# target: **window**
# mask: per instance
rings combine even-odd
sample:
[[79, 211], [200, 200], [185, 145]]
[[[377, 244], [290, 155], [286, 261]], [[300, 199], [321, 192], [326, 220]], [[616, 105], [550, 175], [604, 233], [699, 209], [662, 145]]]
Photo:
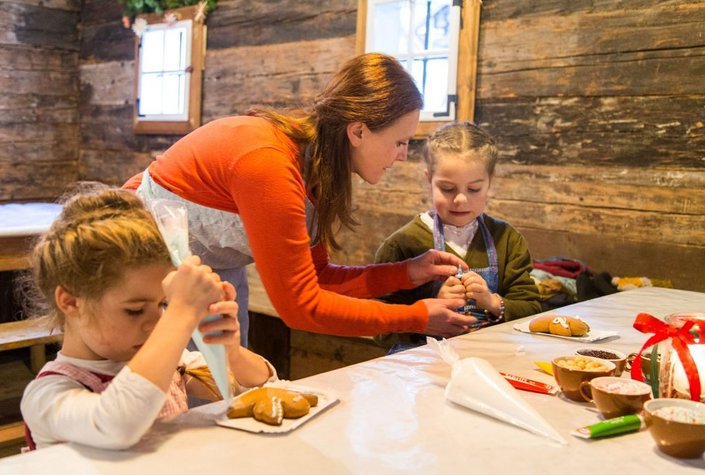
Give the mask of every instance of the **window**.
[[134, 130], [136, 134], [185, 134], [200, 126], [201, 110], [202, 73], [205, 53], [205, 32], [204, 17], [196, 7], [187, 7], [166, 12], [164, 17], [152, 14], [139, 16], [133, 27], [136, 33], [135, 42], [135, 59], [136, 79], [135, 83]]
[[421, 122], [416, 134], [423, 137], [443, 123], [455, 120], [472, 120], [473, 116], [480, 0], [358, 0], [358, 29], [357, 44], [358, 52], [373, 51], [386, 53], [396, 57], [407, 69], [414, 78], [424, 97], [424, 108], [421, 113]]

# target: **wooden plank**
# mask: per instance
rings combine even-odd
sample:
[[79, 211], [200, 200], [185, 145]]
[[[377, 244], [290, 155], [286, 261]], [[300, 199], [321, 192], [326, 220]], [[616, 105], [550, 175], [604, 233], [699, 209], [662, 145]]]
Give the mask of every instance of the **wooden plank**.
[[68, 161], [46, 161], [42, 162], [36, 161], [31, 162], [18, 160], [10, 163], [0, 161], [0, 201], [52, 201], [65, 192], [68, 185], [72, 184], [78, 177], [78, 164], [75, 159]]
[[80, 65], [80, 85], [82, 101], [95, 106], [102, 105], [119, 106], [132, 105], [134, 100], [133, 87], [135, 77], [134, 60], [128, 61], [109, 61], [98, 63], [85, 63]]
[[705, 106], [705, 96], [657, 96], [650, 96], [589, 98], [589, 97], [518, 98], [483, 100], [478, 101], [476, 112], [477, 122], [497, 140], [502, 162], [554, 165], [578, 165], [593, 166], [598, 163], [604, 166], [663, 167], [681, 169], [702, 168], [702, 159], [705, 154], [705, 125], [701, 111]]
[[[236, 113], [243, 113], [250, 107], [256, 105], [270, 107], [296, 107], [309, 106], [315, 95], [320, 92], [333, 73], [345, 60], [354, 55], [354, 36], [312, 42], [294, 42], [278, 45], [255, 46], [212, 51], [207, 53], [206, 62], [207, 66], [204, 75], [204, 123], [216, 118]], [[232, 64], [238, 64], [237, 70], [233, 70]]]
[[696, 81], [682, 81], [684, 73], [695, 78], [705, 70], [703, 58], [705, 50], [697, 40], [705, 31], [705, 5], [700, 2], [673, 7], [669, 5], [642, 10], [638, 16], [627, 10], [563, 16], [535, 17], [483, 22], [482, 33], [481, 75], [479, 93], [481, 97], [539, 96], [575, 95], [579, 96], [604, 95], [697, 94], [702, 92]]
[[282, 44], [291, 42], [312, 41], [336, 38], [355, 34], [357, 7], [357, 0], [310, 0], [303, 2], [296, 0], [281, 0], [277, 2], [256, 2], [239, 0], [219, 4], [217, 9], [210, 13], [208, 19], [208, 49], [214, 50], [235, 47]]
[[134, 134], [132, 127], [133, 108], [130, 104], [119, 106], [105, 106], [82, 103], [79, 113], [81, 118], [80, 137], [82, 149], [117, 151], [127, 151], [145, 152], [161, 150], [165, 150], [181, 137], [176, 135], [151, 136]]
[[78, 62], [78, 56], [76, 52], [33, 48], [25, 45], [4, 45], [0, 50], [0, 71], [33, 70], [67, 72], [75, 72]]
[[40, 5], [23, 4], [6, 2], [0, 10], [0, 44], [21, 44], [44, 48], [78, 51], [79, 46], [78, 29], [79, 16], [78, 11], [71, 11], [44, 7]]
[[13, 3], [36, 7], [38, 6], [42, 6], [48, 9], [64, 10], [74, 12], [79, 12], [81, 9], [81, 0], [13, 0]]
[[[497, 166], [496, 173], [490, 192], [491, 199], [574, 205], [595, 208], [609, 208], [693, 215], [705, 215], [705, 170], [648, 169], [523, 165], [502, 163]], [[417, 162], [409, 162], [402, 164], [396, 164], [378, 185], [356, 184], [354, 201], [355, 205], [368, 211], [384, 213], [391, 209], [403, 215], [410, 216], [430, 207], [430, 190], [423, 174], [425, 164]]]
[[136, 174], [142, 172], [153, 160], [157, 152], [148, 152], [150, 153], [83, 149], [80, 153], [80, 157], [79, 161], [80, 165], [78, 171], [80, 180], [94, 181], [98, 181], [115, 186], [121, 186], [130, 178]]
[[380, 347], [370, 338], [341, 337], [315, 334], [292, 329], [291, 334], [291, 379], [297, 379], [366, 361], [386, 355], [386, 350]]
[[13, 423], [0, 426], [0, 446], [4, 446], [8, 444], [14, 444], [20, 441], [24, 441], [24, 423], [20, 421], [20, 422]]
[[29, 255], [34, 237], [32, 236], [7, 236], [5, 237], [0, 237], [0, 272], [8, 271], [23, 270], [30, 267]]
[[10, 72], [4, 71], [0, 74], [0, 86], [3, 90], [12, 91], [13, 94], [34, 94], [39, 93], [47, 95], [63, 96], [70, 92], [77, 93], [78, 75], [76, 71], [31, 71], [15, 70]]
[[675, 288], [705, 292], [705, 280], [701, 271], [705, 266], [705, 248], [701, 247], [673, 245], [657, 242], [647, 243], [625, 239], [618, 236], [603, 237], [593, 234], [580, 234], [571, 232], [547, 230], [534, 227], [523, 227], [519, 229], [529, 242], [529, 247], [533, 258], [538, 259], [554, 256], [565, 256], [578, 259], [588, 264], [593, 272], [609, 272], [613, 276], [642, 276], [658, 279], [670, 279]]
[[[134, 34], [132, 30], [123, 27], [120, 14], [114, 16], [107, 16], [103, 19], [105, 23], [97, 24], [82, 24], [80, 50], [80, 57], [82, 61], [91, 62], [116, 61], [134, 61]], [[118, 6], [117, 2], [105, 2], [112, 3]]]
[[39, 319], [35, 319], [12, 322], [0, 323], [0, 351], [3, 351], [27, 347], [40, 344], [46, 344], [61, 341], [62, 333], [57, 329], [51, 329], [47, 328], [46, 323]]
[[254, 312], [250, 312], [249, 348], [256, 353], [264, 357], [274, 366], [280, 379], [290, 379], [290, 330], [279, 318]]
[[567, 15], [577, 13], [587, 13], [597, 11], [623, 10], [632, 12], [662, 4], [674, 5], [692, 3], [694, 1], [674, 0], [629, 0], [628, 4], [629, 10], [625, 9], [625, 2], [612, 0], [558, 0], [520, 1], [487, 1], [483, 2], [483, 17], [489, 20], [498, 20], [510, 18], [555, 15]]

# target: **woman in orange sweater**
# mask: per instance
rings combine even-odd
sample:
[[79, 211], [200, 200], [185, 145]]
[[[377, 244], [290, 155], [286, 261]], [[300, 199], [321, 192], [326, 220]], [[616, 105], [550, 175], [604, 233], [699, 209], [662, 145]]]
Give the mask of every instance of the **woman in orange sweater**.
[[242, 335], [247, 336], [247, 286], [245, 266], [254, 260], [269, 298], [282, 319], [291, 328], [342, 336], [356, 336], [395, 332], [417, 332], [448, 336], [462, 334], [476, 320], [453, 311], [464, 303], [460, 300], [426, 299], [410, 305], [393, 305], [370, 299], [393, 291], [414, 288], [426, 282], [456, 274], [458, 266], [467, 267], [461, 260], [450, 254], [434, 250], [403, 262], [352, 267], [329, 264], [327, 248], [339, 249], [334, 234], [339, 227], [356, 225], [351, 213], [352, 173], [375, 185], [393, 162], [406, 160], [408, 143], [415, 132], [423, 99], [412, 78], [393, 57], [371, 52], [351, 59], [332, 78], [309, 113], [295, 117], [270, 110], [250, 110], [247, 115], [214, 120], [180, 139], [142, 173], [125, 183], [148, 203], [156, 199], [170, 199], [184, 202], [188, 210], [192, 251], [237, 288]]

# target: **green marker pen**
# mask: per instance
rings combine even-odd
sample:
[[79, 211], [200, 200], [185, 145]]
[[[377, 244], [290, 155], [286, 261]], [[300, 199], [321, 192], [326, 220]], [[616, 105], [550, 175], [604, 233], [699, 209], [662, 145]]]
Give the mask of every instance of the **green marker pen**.
[[571, 434], [581, 438], [591, 439], [611, 436], [634, 432], [638, 431], [645, 427], [643, 418], [638, 415], [627, 415], [619, 417], [605, 420], [595, 424], [574, 430]]

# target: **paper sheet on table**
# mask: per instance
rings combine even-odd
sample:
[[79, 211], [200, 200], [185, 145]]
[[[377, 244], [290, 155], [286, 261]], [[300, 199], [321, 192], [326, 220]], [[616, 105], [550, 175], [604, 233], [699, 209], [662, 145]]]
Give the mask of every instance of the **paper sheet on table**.
[[439, 354], [452, 368], [451, 380], [447, 385], [445, 391], [446, 399], [475, 411], [517, 426], [538, 435], [543, 436], [563, 444], [567, 444], [566, 440], [536, 411], [526, 403], [517, 390], [509, 384], [499, 372], [486, 360], [474, 357], [460, 359], [458, 355], [447, 340], [438, 341], [428, 336], [427, 341], [430, 347], [435, 349]]
[[[169, 250], [173, 264], [177, 266], [186, 258], [192, 255], [189, 246], [187, 210], [183, 204], [170, 200], [156, 200], [149, 206]], [[197, 329], [193, 332], [192, 337], [198, 349], [204, 357], [223, 399], [229, 404], [232, 398], [232, 390], [229, 380], [229, 370], [227, 357], [224, 345], [211, 345], [204, 342], [202, 333]], [[220, 318], [215, 315], [209, 315], [204, 321]]]

